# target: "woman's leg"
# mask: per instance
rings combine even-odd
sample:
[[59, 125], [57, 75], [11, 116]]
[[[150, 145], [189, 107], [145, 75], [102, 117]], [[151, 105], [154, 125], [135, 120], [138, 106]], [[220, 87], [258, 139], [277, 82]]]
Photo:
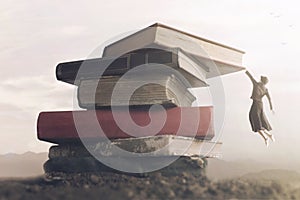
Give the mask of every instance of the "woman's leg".
[[263, 138], [265, 142], [265, 144], [268, 148], [269, 143], [268, 142], [268, 137], [266, 137], [263, 130], [259, 130], [258, 132]]
[[263, 131], [273, 142], [275, 142], [275, 138], [274, 138], [273, 134], [269, 133], [265, 128]]

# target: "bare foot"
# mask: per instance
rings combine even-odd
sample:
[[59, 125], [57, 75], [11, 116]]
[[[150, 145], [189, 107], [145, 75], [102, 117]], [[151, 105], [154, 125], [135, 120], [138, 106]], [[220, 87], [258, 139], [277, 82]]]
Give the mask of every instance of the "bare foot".
[[272, 142], [275, 142], [275, 139], [273, 135], [267, 131], [265, 130], [263, 130], [266, 135], [270, 138]]
[[272, 134], [270, 135], [267, 136], [273, 141], [271, 142], [275, 142], [275, 139], [273, 135]]
[[267, 137], [265, 140], [265, 144], [267, 148], [269, 145], [269, 141]]

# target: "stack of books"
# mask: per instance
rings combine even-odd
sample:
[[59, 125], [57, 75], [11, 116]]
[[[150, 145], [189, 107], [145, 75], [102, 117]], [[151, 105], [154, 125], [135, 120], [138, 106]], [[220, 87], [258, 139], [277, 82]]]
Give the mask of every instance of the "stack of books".
[[[213, 124], [213, 106], [191, 107], [196, 99], [190, 91], [190, 88], [199, 87], [209, 87], [206, 80], [213, 77], [238, 71], [242, 69], [241, 63], [243, 52], [184, 32], [161, 24], [155, 24], [107, 46], [104, 50], [102, 58], [91, 59], [60, 63], [56, 68], [56, 76], [59, 81], [74, 85], [77, 89], [77, 95], [79, 106], [87, 110], [77, 111], [41, 112], [38, 118], [37, 131], [39, 140], [58, 144], [50, 148], [49, 159], [44, 166], [46, 172], [59, 171], [65, 172], [103, 170], [108, 169], [91, 156], [95, 154], [109, 158], [122, 157], [119, 152], [112, 149], [112, 144], [132, 153], [148, 153], [153, 157], [175, 156], [200, 157], [217, 157], [220, 153], [218, 149], [221, 144], [211, 141], [215, 135]], [[149, 124], [156, 129], [155, 133], [146, 128]], [[160, 105], [156, 110], [154, 105]], [[163, 147], [164, 151], [160, 151]]]

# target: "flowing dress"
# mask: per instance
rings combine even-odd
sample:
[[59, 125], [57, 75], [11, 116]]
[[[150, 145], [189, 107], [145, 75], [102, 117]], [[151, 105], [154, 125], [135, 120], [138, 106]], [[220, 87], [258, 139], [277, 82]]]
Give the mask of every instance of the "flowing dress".
[[251, 98], [253, 101], [249, 114], [249, 118], [252, 129], [254, 132], [258, 132], [259, 130], [263, 130], [265, 129], [269, 131], [273, 129], [272, 128], [267, 119], [264, 113], [263, 106], [262, 98], [269, 93], [268, 92], [268, 91], [264, 84], [260, 82], [257, 82], [253, 79], [251, 79], [253, 84], [253, 89], [252, 93]]

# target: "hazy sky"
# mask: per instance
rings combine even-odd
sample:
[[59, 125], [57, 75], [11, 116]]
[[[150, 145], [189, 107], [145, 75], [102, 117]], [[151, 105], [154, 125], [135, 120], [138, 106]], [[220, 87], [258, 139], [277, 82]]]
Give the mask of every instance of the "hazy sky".
[[155, 22], [160, 22], [212, 40], [232, 46], [245, 51], [243, 64], [250, 69], [258, 79], [261, 74], [269, 76], [270, 81], [268, 87], [272, 97], [276, 114], [271, 116], [266, 103], [266, 112], [274, 128], [273, 133], [278, 141], [266, 148], [261, 138], [251, 132], [248, 116], [251, 100], [249, 99], [252, 87], [250, 82], [243, 72], [228, 75], [223, 77], [226, 99], [226, 117], [222, 134], [223, 149], [224, 159], [256, 159], [261, 160], [268, 158], [276, 162], [300, 160], [298, 153], [300, 149], [299, 143], [300, 135], [299, 105], [300, 99], [300, 67], [298, 63], [300, 40], [300, 4], [296, 1], [265, 1], [253, 0], [249, 1], [231, 0], [197, 0], [193, 1], [173, 0], [160, 1], [156, 0], [146, 1], [129, 0], [125, 1], [43, 1], [37, 0], [27, 1], [5, 0], [0, 2], [0, 59], [1, 63], [0, 84], [0, 130], [1, 138], [0, 153], [34, 151], [48, 151], [49, 144], [36, 140], [36, 121], [39, 111], [60, 110], [73, 110], [73, 87], [55, 80], [55, 65], [62, 61], [82, 59], [87, 57], [96, 47], [120, 34], [143, 28]]

